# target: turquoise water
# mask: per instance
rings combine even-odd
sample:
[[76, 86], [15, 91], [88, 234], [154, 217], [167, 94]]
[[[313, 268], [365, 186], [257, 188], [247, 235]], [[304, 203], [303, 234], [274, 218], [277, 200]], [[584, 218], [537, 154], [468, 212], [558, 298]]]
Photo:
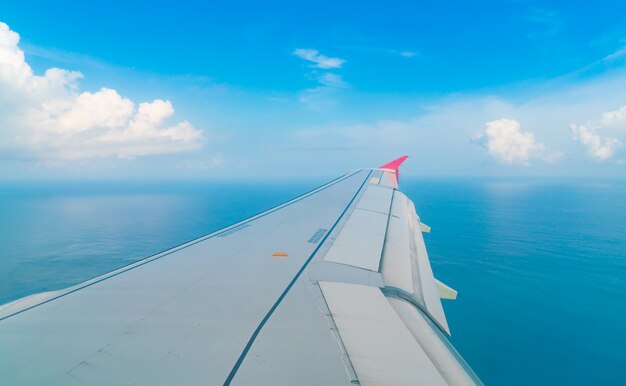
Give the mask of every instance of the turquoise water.
[[[626, 385], [626, 183], [605, 181], [594, 182], [530, 180], [520, 182], [430, 179], [422, 180], [404, 178], [400, 187], [415, 203], [422, 220], [433, 228], [426, 241], [434, 271], [439, 278], [459, 291], [459, 299], [444, 304], [453, 335], [452, 342], [487, 385]], [[225, 226], [289, 199], [325, 181], [278, 183], [77, 183], [0, 183], [0, 303], [38, 292], [65, 287]]]

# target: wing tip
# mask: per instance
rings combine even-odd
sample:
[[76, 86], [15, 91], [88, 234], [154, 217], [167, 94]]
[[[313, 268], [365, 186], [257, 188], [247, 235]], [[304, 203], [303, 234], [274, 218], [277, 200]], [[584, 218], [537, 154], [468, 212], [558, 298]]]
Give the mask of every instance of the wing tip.
[[399, 180], [399, 169], [400, 167], [408, 157], [407, 155], [402, 155], [404, 156], [399, 157], [394, 160], [387, 163], [379, 167], [379, 169], [387, 169], [391, 170], [395, 173], [396, 179], [396, 184]]
[[387, 163], [379, 167], [381, 169], [393, 169], [397, 174], [400, 166], [408, 157], [407, 155], [402, 155], [404, 156], [399, 157], [394, 160]]

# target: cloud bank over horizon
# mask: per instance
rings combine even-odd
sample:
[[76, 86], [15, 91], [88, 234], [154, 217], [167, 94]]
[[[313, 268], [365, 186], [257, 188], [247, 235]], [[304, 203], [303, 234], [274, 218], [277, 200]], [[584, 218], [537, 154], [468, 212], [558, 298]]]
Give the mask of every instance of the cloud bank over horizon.
[[170, 101], [158, 99], [148, 102], [136, 103], [120, 94], [114, 89], [103, 87], [96, 92], [80, 91], [80, 81], [83, 73], [57, 68], [50, 68], [42, 75], [36, 75], [25, 59], [24, 53], [19, 46], [20, 36], [0, 21], [0, 100], [2, 104], [0, 115], [2, 146], [22, 150], [38, 158], [69, 160], [111, 157], [130, 159], [147, 155], [187, 152], [201, 147], [204, 140], [203, 132], [187, 121], [168, 123], [176, 111]]
[[[374, 166], [401, 154], [411, 155], [413, 160], [405, 165], [405, 175], [524, 175], [536, 174], [570, 175], [582, 172], [592, 175], [609, 170], [614, 176], [622, 173], [625, 161], [623, 144], [626, 140], [626, 77], [623, 69], [595, 73], [591, 76], [566, 75], [559, 78], [489, 89], [469, 90], [431, 95], [414, 92], [373, 92], [363, 90], [355, 67], [364, 66], [353, 51], [320, 47], [287, 49], [282, 52], [282, 61], [294, 71], [289, 78], [300, 82], [297, 89], [288, 91], [264, 88], [238, 87], [216, 81], [197, 84], [195, 77], [176, 76], [171, 87], [159, 90], [158, 95], [171, 93], [197, 126], [187, 120], [175, 119], [174, 105], [166, 98], [138, 102], [120, 93], [120, 82], [99, 82], [109, 85], [85, 90], [83, 73], [59, 68], [44, 60], [46, 71], [37, 76], [20, 45], [20, 36], [0, 21], [0, 142], [1, 170], [17, 174], [36, 165], [39, 175], [49, 170], [62, 172], [78, 165], [89, 165], [85, 173], [107, 169], [113, 174], [126, 172], [179, 175], [185, 169], [188, 175], [253, 175], [269, 169], [278, 174], [318, 174], [348, 167]], [[129, 85], [140, 94], [147, 88], [143, 83], [145, 73], [136, 71]], [[398, 51], [397, 59], [410, 66], [428, 59], [428, 54], [411, 55], [410, 62]], [[377, 48], [372, 51], [384, 58], [390, 57], [389, 50]], [[211, 127], [211, 142], [206, 141], [208, 134], [198, 127]], [[60, 67], [85, 68], [68, 61]], [[301, 59], [299, 67], [293, 58]]]

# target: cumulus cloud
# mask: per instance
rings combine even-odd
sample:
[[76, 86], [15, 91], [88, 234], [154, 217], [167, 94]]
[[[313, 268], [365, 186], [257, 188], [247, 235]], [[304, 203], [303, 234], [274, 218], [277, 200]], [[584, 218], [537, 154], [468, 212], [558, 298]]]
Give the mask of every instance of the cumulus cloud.
[[513, 165], [513, 164], [529, 166], [531, 159], [538, 158], [547, 161], [555, 161], [559, 159], [561, 154], [551, 150], [544, 144], [535, 140], [535, 135], [530, 132], [523, 132], [519, 122], [511, 119], [499, 119], [485, 123], [485, 128], [474, 134], [472, 140], [486, 148], [489, 154], [498, 161], [503, 163]]
[[588, 155], [592, 158], [600, 161], [604, 161], [610, 159], [622, 145], [621, 141], [615, 138], [607, 137], [601, 137], [594, 128], [589, 128], [583, 125], [579, 125], [571, 124], [571, 129], [574, 140], [578, 142], [586, 148]]
[[320, 54], [318, 50], [312, 49], [305, 49], [299, 48], [294, 50], [293, 54], [306, 61], [312, 62], [314, 67], [322, 69], [340, 69], [345, 62], [345, 60], [338, 58], [327, 57], [327, 56]]
[[24, 53], [19, 47], [19, 35], [0, 21], [0, 103], [0, 120], [4, 145], [32, 150], [43, 157], [71, 159], [106, 157], [132, 158], [145, 155], [188, 151], [201, 147], [203, 139], [202, 132], [186, 121], [168, 125], [167, 121], [175, 112], [171, 102], [158, 99], [151, 102], [136, 103], [120, 95], [116, 90], [104, 87], [95, 92], [79, 92], [79, 80], [84, 76], [79, 72], [55, 68], [48, 69], [44, 75], [36, 75], [25, 59]]
[[623, 138], [626, 133], [626, 104], [615, 110], [601, 113], [599, 120], [590, 120], [583, 124], [571, 124], [570, 127], [573, 141], [581, 145], [585, 150], [586, 155], [590, 158], [597, 161], [606, 161], [614, 157], [622, 146], [622, 142]]
[[606, 126], [618, 125], [619, 124], [626, 123], [626, 104], [616, 110], [603, 113], [601, 119], [602, 124]]

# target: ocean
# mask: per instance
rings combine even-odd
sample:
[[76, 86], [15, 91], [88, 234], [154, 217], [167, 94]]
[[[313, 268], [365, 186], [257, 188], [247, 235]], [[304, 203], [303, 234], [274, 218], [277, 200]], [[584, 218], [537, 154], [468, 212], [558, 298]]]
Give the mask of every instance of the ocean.
[[[433, 228], [425, 238], [435, 276], [460, 292], [457, 300], [443, 303], [452, 333], [452, 343], [487, 385], [626, 385], [626, 181], [528, 179], [524, 180], [454, 179], [401, 179], [401, 189], [414, 201], [421, 220]], [[267, 209], [322, 184], [323, 180], [273, 182], [76, 182], [0, 182], [0, 304], [34, 293], [63, 288], [218, 229]]]

